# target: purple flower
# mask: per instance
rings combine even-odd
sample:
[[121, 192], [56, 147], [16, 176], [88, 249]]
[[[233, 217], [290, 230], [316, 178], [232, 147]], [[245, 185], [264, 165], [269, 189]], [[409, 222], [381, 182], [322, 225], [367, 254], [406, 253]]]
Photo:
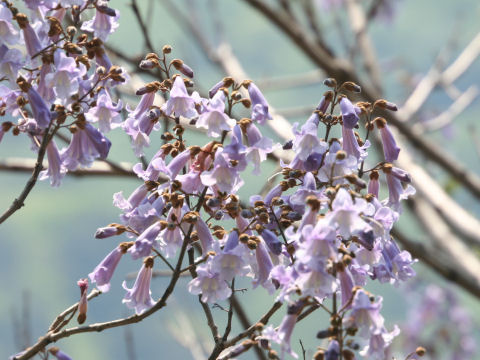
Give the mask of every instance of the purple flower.
[[224, 87], [225, 83], [223, 79], [217, 83], [210, 89], [208, 95], [209, 93], [209, 98], [213, 98], [213, 97], [217, 92], [220, 88]]
[[367, 338], [375, 331], [383, 329], [384, 319], [380, 314], [380, 310], [382, 305], [382, 297], [379, 298], [378, 302], [372, 302], [369, 295], [365, 291], [360, 289], [355, 294], [352, 304], [352, 310], [350, 314], [350, 318], [346, 319], [347, 326], [354, 324], [359, 330], [359, 335]]
[[380, 133], [382, 141], [384, 154], [385, 157], [385, 161], [390, 162], [397, 160], [399, 155], [400, 149], [397, 145], [395, 141], [394, 137], [386, 122], [384, 118], [377, 118], [376, 123]]
[[344, 271], [341, 271], [337, 273], [340, 281], [341, 295], [342, 299], [342, 306], [344, 306], [351, 300], [353, 293], [352, 289], [353, 291], [354, 283], [353, 278], [348, 268], [345, 268]]
[[208, 266], [199, 266], [197, 269], [197, 277], [191, 280], [188, 286], [189, 292], [195, 295], [201, 294], [201, 301], [205, 303], [214, 303], [220, 300], [224, 300], [230, 297], [232, 293], [232, 291], [225, 280], [217, 273], [210, 270]]
[[4, 5], [6, 4], [2, 3], [0, 5], [0, 45], [5, 44], [14, 45], [18, 43], [19, 37], [19, 33], [15, 28], [11, 21], [12, 21], [13, 16], [9, 8]]
[[60, 50], [56, 50], [54, 57], [56, 69], [55, 72], [49, 73], [45, 78], [46, 84], [51, 88], [52, 88], [56, 96], [61, 99], [63, 104], [65, 104], [69, 102], [72, 95], [79, 93], [79, 81], [86, 73], [86, 69], [84, 65], [80, 63], [78, 66], [73, 57], [66, 56], [64, 52]]
[[45, 102], [39, 94], [33, 87], [34, 86], [30, 86], [27, 92], [27, 96], [32, 110], [33, 116], [38, 126], [43, 129], [48, 127], [52, 118], [50, 110]]
[[325, 360], [338, 360], [340, 355], [340, 349], [338, 341], [334, 340], [330, 341], [330, 342], [326, 352], [325, 353]]
[[188, 95], [184, 82], [181, 76], [177, 76], [170, 92], [170, 97], [167, 102], [162, 108], [168, 116], [169, 115], [182, 116], [188, 118], [192, 118], [197, 116], [198, 114], [195, 108], [195, 102], [193, 98]]
[[[179, 226], [176, 226], [174, 219], [178, 219], [182, 217], [182, 212], [181, 208], [176, 208], [172, 207], [169, 211], [166, 219], [168, 224], [165, 229], [163, 229], [158, 237], [159, 241], [159, 245], [161, 250], [167, 258], [173, 257], [181, 246], [183, 242], [183, 234]], [[161, 211], [157, 213], [161, 214]]]
[[315, 176], [311, 172], [307, 172], [303, 179], [303, 184], [299, 187], [295, 193], [290, 196], [290, 202], [295, 205], [304, 206], [306, 198], [311, 195], [320, 198], [321, 196], [321, 191], [316, 190], [316, 183]]
[[261, 235], [268, 247], [271, 252], [275, 255], [279, 255], [282, 253], [282, 249], [283, 247], [282, 243], [275, 234], [271, 231], [267, 229], [263, 229], [265, 230], [262, 230]]
[[252, 103], [252, 114], [251, 118], [255, 121], [262, 125], [264, 124], [266, 120], [271, 120], [272, 118], [269, 112], [269, 107], [267, 102], [265, 98], [261, 92], [255, 84], [251, 81], [243, 81], [246, 86]]
[[[21, 52], [17, 49], [10, 49], [4, 45], [0, 45], [0, 72], [2, 76], [6, 76], [11, 83], [14, 83], [18, 75], [19, 69], [24, 65], [23, 56]], [[42, 68], [49, 68], [45, 64]], [[1, 20], [0, 22], [0, 33], [1, 34]], [[0, 39], [3, 36], [0, 35]]]
[[61, 181], [66, 173], [66, 168], [62, 164], [60, 154], [55, 143], [53, 139], [48, 143], [46, 150], [47, 151], [48, 165], [48, 169], [41, 172], [39, 179], [43, 180], [50, 177], [50, 185], [56, 187], [60, 186]]
[[19, 25], [22, 30], [26, 48], [29, 56], [32, 57], [40, 52], [43, 48], [41, 43], [37, 34], [30, 24], [26, 16], [22, 18], [17, 17], [17, 21]]
[[408, 180], [409, 178], [397, 170], [394, 171], [391, 165], [387, 164], [382, 169], [386, 176], [386, 180], [389, 193], [388, 205], [396, 210], [400, 209], [400, 200], [408, 198], [408, 196], [415, 194], [415, 190], [410, 184], [404, 189], [402, 185], [402, 180], [399, 179]]
[[237, 254], [233, 251], [227, 253], [225, 252], [217, 254], [213, 259], [211, 263], [211, 268], [213, 272], [220, 274], [225, 281], [230, 281], [236, 276], [243, 276], [247, 274], [249, 270], [244, 261], [241, 255]]
[[295, 139], [293, 143], [293, 148], [298, 157], [303, 161], [306, 161], [309, 156], [314, 153], [321, 154], [325, 153], [329, 146], [324, 142], [319, 140], [317, 133], [317, 126], [311, 122], [306, 122], [302, 127], [300, 132], [296, 130], [296, 126], [295, 125], [293, 131], [295, 134]]
[[353, 129], [358, 122], [359, 120], [360, 108], [359, 108], [351, 103], [349, 99], [346, 97], [342, 97], [340, 101], [340, 107], [342, 115], [343, 125], [345, 128], [349, 129]]
[[153, 257], [146, 257], [144, 262], [137, 276], [135, 283], [131, 289], [127, 288], [125, 280], [122, 285], [127, 292], [122, 302], [126, 304], [130, 308], [134, 308], [136, 313], [139, 314], [148, 309], [152, 307], [155, 303], [151, 296], [150, 284], [152, 275], [152, 270], [154, 263]]
[[89, 275], [90, 280], [92, 283], [96, 283], [96, 287], [103, 292], [108, 292], [110, 288], [110, 281], [117, 266], [123, 254], [127, 253], [128, 247], [132, 244], [126, 243], [122, 243], [117, 247], [105, 257], [99, 265]]
[[273, 152], [274, 148], [273, 143], [271, 139], [263, 136], [262, 135], [257, 127], [252, 123], [247, 126], [247, 137], [249, 144], [247, 151], [247, 158], [254, 166], [253, 174], [258, 175], [260, 174], [260, 166], [261, 162], [265, 161], [269, 153]]
[[140, 235], [135, 242], [134, 246], [129, 250], [134, 260], [150, 255], [152, 247], [154, 246], [155, 241], [159, 234], [161, 230], [161, 222], [155, 222], [140, 234]]
[[[96, 2], [96, 6], [97, 10], [93, 19], [82, 23], [81, 30], [89, 32], [93, 32], [95, 36], [99, 38], [105, 42], [109, 35], [117, 29], [119, 25], [118, 20], [120, 15], [118, 10], [111, 9], [106, 6], [108, 2], [101, 0]], [[104, 10], [108, 9], [108, 11]]]
[[331, 226], [337, 223], [339, 233], [342, 237], [347, 238], [356, 230], [363, 230], [367, 224], [360, 218], [360, 213], [373, 215], [374, 210], [372, 205], [368, 203], [362, 198], [356, 198], [354, 202], [351, 196], [345, 188], [340, 188], [337, 193], [332, 205], [333, 211], [327, 214], [327, 218]]
[[121, 118], [120, 112], [123, 106], [123, 105], [120, 99], [117, 104], [113, 103], [110, 96], [108, 92], [104, 90], [100, 94], [97, 99], [96, 106], [89, 109], [85, 116], [87, 120], [93, 123], [98, 121], [99, 125], [99, 129], [103, 134], [109, 131], [113, 128], [120, 126]]
[[270, 279], [270, 272], [273, 268], [273, 264], [267, 249], [264, 243], [264, 241], [260, 241], [257, 245], [255, 252], [256, 259], [256, 263], [252, 264], [253, 269], [255, 273], [255, 277], [253, 283], [254, 289], [259, 285], [261, 285], [269, 291], [270, 293], [274, 291], [273, 285]]
[[390, 281], [394, 283], [401, 281], [405, 281], [412, 277], [416, 274], [411, 265], [417, 261], [412, 259], [411, 255], [407, 250], [400, 251], [397, 244], [393, 240], [389, 240], [384, 246], [382, 253], [385, 263], [379, 265], [374, 268], [374, 276], [378, 278], [380, 282], [386, 282]]
[[231, 131], [233, 126], [235, 125], [235, 121], [231, 119], [224, 113], [225, 107], [225, 93], [219, 90], [211, 100], [207, 103], [205, 111], [201, 113], [196, 123], [196, 128], [202, 128], [207, 129], [207, 135], [210, 137], [217, 137], [221, 135], [223, 131]]
[[246, 168], [247, 164], [246, 154], [248, 149], [243, 145], [242, 140], [242, 134], [241, 129], [239, 125], [235, 125], [233, 128], [231, 140], [230, 144], [224, 147], [223, 153], [227, 154], [229, 159], [238, 162], [236, 166], [237, 171], [242, 171]]
[[61, 152], [62, 162], [68, 170], [75, 170], [79, 165], [86, 166], [90, 166], [94, 160], [98, 158], [103, 159], [107, 158], [111, 143], [102, 133], [90, 124], [86, 123], [83, 128], [78, 127], [76, 132], [73, 135], [69, 146]]
[[243, 184], [243, 180], [239, 177], [237, 168], [233, 166], [228, 160], [227, 154], [224, 153], [222, 149], [217, 149], [215, 154], [215, 158], [213, 168], [209, 171], [202, 173], [200, 177], [203, 185], [208, 186], [216, 186], [220, 191], [229, 193], [233, 193]]
[[389, 333], [383, 326], [382, 329], [376, 330], [373, 333], [370, 337], [369, 343], [361, 352], [360, 350], [360, 355], [372, 360], [385, 360], [385, 352], [386, 348], [390, 345], [395, 337], [400, 334], [400, 329], [395, 325], [393, 330]]
[[200, 216], [195, 223], [195, 229], [196, 231], [202, 247], [202, 253], [205, 255], [208, 251], [212, 249], [214, 242], [212, 235], [208, 226], [205, 222]]
[[358, 160], [362, 160], [366, 156], [366, 152], [364, 151], [364, 147], [360, 147], [360, 146], [354, 133], [353, 129], [349, 128], [344, 125], [342, 128], [342, 135], [343, 149], [348, 155], [352, 155]]
[[368, 189], [368, 193], [372, 194], [377, 198], [378, 198], [379, 192], [379, 175], [378, 171], [375, 170], [370, 173], [369, 178]]

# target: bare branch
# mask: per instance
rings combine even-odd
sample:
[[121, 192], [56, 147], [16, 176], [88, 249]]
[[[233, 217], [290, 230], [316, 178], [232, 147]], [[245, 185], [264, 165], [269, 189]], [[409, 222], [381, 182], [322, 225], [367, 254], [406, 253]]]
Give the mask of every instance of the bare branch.
[[[74, 171], [70, 171], [68, 174], [72, 176], [80, 177], [87, 176], [112, 176], [116, 177], [120, 176], [131, 177], [137, 177], [135, 173], [131, 169], [133, 165], [129, 163], [121, 163], [116, 165], [116, 169], [112, 169], [112, 167], [106, 163], [99, 162], [97, 161], [89, 168], [78, 169]], [[21, 172], [31, 173], [35, 167], [36, 160], [25, 158], [7, 158], [0, 160], [0, 171]], [[119, 167], [122, 170], [117, 170]], [[46, 164], [42, 165], [46, 167]]]
[[399, 109], [399, 113], [401, 116], [403, 121], [408, 121], [420, 109], [436, 86], [440, 84], [446, 86], [450, 85], [462, 75], [476, 59], [480, 54], [480, 32], [475, 37], [465, 48], [457, 58], [445, 71], [441, 72], [436, 62], [420, 82], [401, 108]]
[[44, 133], [38, 152], [36, 163], [33, 169], [32, 174], [30, 178], [27, 182], [22, 192], [20, 193], [19, 197], [15, 199], [11, 205], [0, 217], [0, 224], [1, 224], [22, 207], [24, 206], [24, 202], [32, 189], [35, 185], [37, 180], [40, 173], [43, 168], [43, 161], [48, 144], [51, 140], [58, 128], [55, 127], [50, 134], [53, 124], [54, 120], [51, 120], [47, 128]]
[[[293, 23], [279, 12], [274, 10], [266, 3], [259, 0], [243, 0], [262, 14], [282, 31], [291, 38], [295, 45], [299, 47], [305, 54], [309, 58], [316, 64], [325, 70], [328, 75], [336, 78], [338, 82], [352, 81], [358, 84], [362, 87], [362, 93], [366, 100], [372, 102], [382, 97], [381, 94], [376, 91], [368, 84], [360, 80], [350, 64], [344, 60], [333, 58], [326, 53], [313, 42], [309, 41], [301, 27], [297, 24]], [[406, 119], [399, 114], [390, 114], [387, 116], [389, 120], [405, 137], [408, 141], [432, 161], [436, 163], [449, 173], [471, 193], [478, 198], [480, 198], [480, 178], [475, 174], [466, 168], [450, 155], [444, 151], [438, 146], [412, 131], [411, 126], [403, 121]]]
[[413, 129], [416, 133], [421, 134], [427, 131], [435, 131], [440, 129], [446, 126], [452, 122], [454, 118], [458, 117], [475, 99], [479, 95], [479, 91], [478, 86], [472, 85], [456, 99], [456, 101], [445, 111], [441, 114], [425, 123], [417, 123], [413, 125]]
[[381, 92], [381, 78], [376, 53], [370, 38], [367, 33], [367, 20], [361, 5], [358, 0], [347, 0], [346, 3], [351, 27], [355, 35], [356, 40], [355, 42], [358, 46], [362, 55], [365, 69], [376, 89], [376, 91]]

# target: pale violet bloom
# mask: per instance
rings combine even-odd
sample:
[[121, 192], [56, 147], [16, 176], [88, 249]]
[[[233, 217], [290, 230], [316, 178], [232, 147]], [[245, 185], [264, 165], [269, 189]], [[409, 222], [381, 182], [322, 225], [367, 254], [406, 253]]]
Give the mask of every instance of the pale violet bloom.
[[269, 107], [267, 102], [265, 98], [259, 89], [254, 83], [250, 81], [247, 88], [250, 97], [251, 103], [252, 113], [251, 117], [253, 121], [258, 121], [259, 124], [263, 125], [267, 119], [271, 121], [272, 117], [269, 112]]
[[252, 123], [247, 126], [247, 136], [249, 147], [248, 145], [246, 156], [249, 161], [254, 164], [253, 174], [258, 175], [260, 174], [260, 164], [266, 160], [268, 154], [274, 151], [275, 147], [272, 140], [262, 135], [257, 127]]
[[188, 118], [192, 118], [197, 116], [198, 114], [195, 108], [195, 100], [188, 94], [183, 80], [181, 76], [177, 76], [170, 92], [170, 97], [167, 102], [167, 103], [162, 106], [162, 110], [168, 115], [182, 116]]
[[31, 109], [32, 109], [33, 117], [38, 127], [43, 129], [48, 127], [52, 118], [52, 115], [47, 105], [35, 88], [32, 86], [30, 86], [27, 92], [27, 96]]
[[238, 169], [231, 164], [228, 160], [227, 155], [221, 149], [217, 149], [215, 156], [214, 167], [209, 171], [203, 172], [200, 176], [202, 183], [206, 186], [216, 186], [220, 191], [229, 193], [233, 193], [243, 184], [243, 180], [240, 177], [238, 173]]
[[[4, 45], [0, 45], [0, 72], [2, 76], [6, 76], [11, 83], [15, 83], [18, 76], [18, 72], [21, 67], [24, 66], [24, 62], [22, 53], [17, 49], [10, 49]], [[0, 39], [2, 36], [0, 34]]]
[[[89, 20], [82, 23], [81, 30], [94, 33], [94, 35], [100, 39], [105, 42], [111, 33], [112, 33], [118, 28], [119, 24], [118, 20], [120, 15], [118, 10], [107, 8], [108, 2], [103, 0], [97, 2], [97, 9], [94, 18], [91, 20]], [[106, 11], [100, 11], [98, 8], [99, 6], [103, 6]]]
[[79, 81], [86, 73], [86, 69], [84, 65], [80, 63], [77, 65], [74, 58], [66, 56], [63, 51], [58, 50], [55, 53], [54, 57], [56, 68], [55, 72], [47, 74], [44, 81], [53, 89], [56, 96], [61, 99], [63, 104], [65, 104], [69, 102], [72, 95], [79, 93]]
[[359, 115], [361, 112], [360, 108], [352, 104], [347, 97], [342, 97], [339, 102], [342, 115], [343, 126], [348, 129], [353, 129], [359, 120]]
[[198, 128], [202, 128], [207, 129], [207, 135], [210, 137], [217, 137], [221, 135], [223, 131], [231, 131], [233, 126], [235, 125], [235, 120], [231, 119], [225, 112], [225, 95], [223, 91], [218, 91], [211, 100], [207, 103], [206, 108], [200, 115], [195, 125]]
[[352, 173], [357, 172], [357, 166], [358, 162], [356, 157], [351, 155], [346, 157], [343, 159], [337, 159], [337, 152], [341, 150], [342, 148], [341, 144], [337, 141], [333, 141], [330, 147], [328, 152], [324, 155], [325, 157], [323, 166], [318, 171], [317, 177], [320, 182], [329, 182], [331, 176], [333, 175], [333, 178], [337, 178], [333, 182], [334, 185], [345, 183], [344, 175], [347, 175]]
[[12, 23], [13, 16], [10, 10], [4, 3], [0, 3], [0, 44], [6, 44], [13, 45], [18, 44], [19, 40], [19, 34], [15, 27]]
[[[242, 257], [241, 253], [237, 253], [233, 251], [227, 253], [223, 252], [217, 254], [213, 259], [211, 263], [211, 267], [214, 272], [221, 274], [223, 278], [227, 281], [231, 281], [235, 276], [243, 276], [248, 273], [249, 269]], [[233, 233], [237, 233], [234, 230]]]
[[361, 198], [356, 198], [354, 201], [348, 191], [340, 187], [332, 204], [333, 211], [327, 214], [326, 218], [328, 219], [331, 226], [337, 226], [340, 235], [345, 238], [349, 238], [354, 231], [364, 229], [367, 225], [363, 219], [359, 216], [361, 212], [365, 215], [373, 215], [375, 210], [373, 206]]
[[382, 306], [382, 298], [378, 296], [378, 301], [376, 302], [371, 301], [370, 296], [365, 291], [360, 289], [355, 294], [352, 304], [351, 311], [348, 317], [344, 321], [346, 326], [351, 326], [353, 325], [359, 329], [359, 336], [367, 338], [371, 335], [370, 334], [383, 329], [384, 319], [380, 314], [380, 310]]
[[390, 162], [397, 160], [399, 155], [400, 149], [397, 145], [394, 137], [391, 131], [386, 123], [385, 124], [379, 125], [379, 129], [382, 141], [384, 154], [385, 158], [385, 161]]
[[396, 324], [393, 329], [390, 333], [384, 328], [375, 331], [371, 334], [370, 338], [369, 343], [364, 349], [360, 351], [360, 355], [364, 356], [370, 360], [385, 360], [385, 350], [389, 347], [392, 342], [394, 338], [400, 334], [400, 330]]
[[156, 240], [161, 230], [161, 222], [155, 222], [140, 234], [140, 235], [136, 240], [134, 245], [129, 250], [134, 260], [150, 255], [152, 248], [156, 246]]
[[324, 154], [328, 148], [328, 144], [318, 138], [317, 131], [317, 127], [314, 122], [306, 122], [302, 127], [300, 131], [297, 130], [297, 125], [294, 126], [293, 131], [295, 135], [295, 138], [293, 142], [293, 148], [296, 154], [301, 161], [306, 161], [309, 156], [313, 153]]
[[197, 267], [197, 277], [191, 280], [188, 287], [189, 292], [195, 295], [201, 295], [201, 301], [205, 303], [213, 303], [230, 298], [232, 291], [225, 279], [218, 273], [212, 271], [208, 265]]
[[48, 162], [48, 169], [40, 172], [39, 180], [44, 180], [50, 177], [50, 182], [51, 186], [57, 187], [61, 184], [61, 180], [62, 180], [67, 170], [62, 163], [60, 154], [54, 140], [51, 140], [48, 144], [46, 149]]
[[388, 241], [387, 241], [383, 248], [382, 252], [384, 263], [374, 267], [374, 278], [378, 278], [381, 283], [390, 282], [395, 284], [401, 281], [405, 281], [417, 274], [415, 272], [411, 266], [418, 260], [412, 259], [411, 254], [405, 250], [401, 251], [393, 239]]
[[152, 276], [153, 257], [149, 257], [144, 260], [144, 262], [138, 274], [136, 280], [132, 288], [130, 290], [126, 285], [125, 280], [122, 285], [127, 292], [122, 302], [126, 304], [126, 306], [130, 308], [135, 309], [136, 314], [140, 314], [146, 310], [152, 307], [155, 303], [151, 296], [150, 284]]
[[77, 131], [73, 134], [69, 146], [61, 152], [62, 161], [65, 167], [69, 170], [74, 170], [79, 166], [90, 166], [96, 158], [106, 159], [108, 155], [111, 146], [111, 142], [97, 129], [88, 123], [86, 123], [83, 129], [77, 127]]
[[103, 292], [108, 292], [110, 288], [110, 282], [114, 272], [121, 259], [123, 255], [126, 251], [128, 247], [124, 244], [121, 244], [108, 254], [102, 261], [89, 275], [90, 280], [92, 283], [96, 283], [96, 287]]
[[122, 118], [120, 112], [123, 106], [123, 105], [120, 99], [117, 104], [113, 103], [110, 96], [108, 92], [103, 90], [99, 95], [97, 99], [96, 106], [89, 109], [85, 116], [87, 120], [93, 123], [98, 121], [99, 129], [103, 134], [109, 131], [113, 128], [119, 127]]

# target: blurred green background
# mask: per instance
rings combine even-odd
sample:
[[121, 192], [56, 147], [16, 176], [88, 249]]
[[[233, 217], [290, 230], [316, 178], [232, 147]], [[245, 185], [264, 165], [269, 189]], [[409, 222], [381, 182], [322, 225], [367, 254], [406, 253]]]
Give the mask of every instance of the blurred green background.
[[[118, 220], [118, 211], [112, 204], [112, 194], [122, 190], [126, 196], [140, 183], [132, 179], [95, 178], [74, 178], [67, 176], [59, 189], [51, 188], [47, 182], [39, 182], [26, 201], [26, 206], [10, 218], [0, 229], [0, 284], [4, 287], [0, 292], [0, 357], [5, 358], [31, 343], [44, 333], [57, 314], [80, 298], [76, 280], [86, 276], [116, 244], [116, 239], [94, 240], [93, 235], [97, 228]], [[406, 80], [418, 79], [427, 71], [441, 48], [450, 43], [452, 59], [479, 31], [480, 3], [476, 0], [452, 1], [429, 0], [421, 1], [394, 1], [396, 10], [392, 21], [376, 21], [370, 28], [382, 69], [383, 82], [389, 100], [401, 105], [411, 89], [404, 86]], [[251, 78], [260, 83], [262, 79], [292, 74], [300, 74], [316, 69], [292, 43], [242, 1], [199, 1], [176, 2], [187, 15], [196, 17], [210, 38], [227, 40]], [[178, 282], [177, 291], [166, 308], [140, 323], [127, 328], [111, 329], [99, 334], [86, 334], [63, 340], [57, 345], [75, 359], [128, 359], [127, 348], [134, 351], [136, 359], [192, 358], [190, 351], [177, 343], [171, 328], [187, 333], [186, 323], [192, 322], [199, 341], [211, 345], [208, 330], [196, 299], [186, 291], [187, 279]], [[173, 56], [182, 59], [195, 70], [195, 81], [207, 89], [224, 76], [203, 55], [188, 32], [172, 18], [160, 1], [142, 1], [142, 12], [147, 19], [154, 44], [159, 51], [165, 43], [173, 46]], [[449, 129], [429, 135], [478, 174], [479, 160], [470, 133], [470, 126], [477, 126], [480, 106], [477, 100]], [[110, 292], [95, 299], [89, 304], [88, 323], [101, 322], [125, 316], [131, 313], [121, 302], [125, 291], [120, 287], [126, 273], [138, 270], [139, 264], [125, 257], [116, 272]], [[121, 10], [120, 26], [109, 42], [130, 55], [141, 54], [143, 42], [139, 27], [127, 2], [111, 0], [109, 6]], [[314, 108], [326, 88], [320, 83], [290, 90], [267, 90], [264, 95], [277, 110], [307, 106]], [[372, 290], [384, 296], [384, 314], [390, 324], [404, 319], [406, 307], [399, 292], [388, 286], [376, 286]], [[24, 187], [28, 174], [0, 173], [0, 208], [5, 210]], [[253, 321], [263, 314], [271, 301], [264, 289], [239, 296]], [[8, 134], [0, 144], [1, 157], [33, 157], [27, 140], [23, 137], [13, 138]], [[111, 160], [136, 162], [127, 138], [119, 129], [109, 134], [112, 141]], [[302, 324], [299, 334], [306, 348], [314, 349], [319, 343], [315, 336], [323, 315], [319, 312]], [[347, 22], [344, 11], [328, 13], [320, 11], [326, 33], [335, 38], [334, 17]], [[478, 60], [456, 84], [462, 89], [480, 81], [480, 68]], [[468, 210], [480, 216], [480, 206], [474, 199], [453, 186], [454, 194]], [[448, 107], [451, 101], [439, 94], [426, 103], [428, 107], [440, 112]], [[478, 324], [480, 318], [476, 301], [458, 288], [463, 301], [472, 311]], [[160, 296], [167, 283], [167, 279], [154, 279], [151, 286], [154, 298]], [[419, 263], [415, 268], [425, 279], [440, 280]], [[244, 193], [254, 192], [259, 184], [249, 184]], [[446, 186], [451, 182], [440, 174], [441, 183]], [[265, 177], [272, 171], [271, 164], [264, 168]], [[292, 340], [295, 351], [301, 351], [297, 340]], [[224, 317], [222, 310], [214, 310], [216, 316]], [[284, 312], [273, 319], [276, 325]], [[412, 225], [407, 219], [402, 222], [408, 227]], [[217, 32], [220, 18], [222, 33]], [[292, 116], [291, 122], [303, 120]], [[148, 151], [155, 152], [155, 145]]]

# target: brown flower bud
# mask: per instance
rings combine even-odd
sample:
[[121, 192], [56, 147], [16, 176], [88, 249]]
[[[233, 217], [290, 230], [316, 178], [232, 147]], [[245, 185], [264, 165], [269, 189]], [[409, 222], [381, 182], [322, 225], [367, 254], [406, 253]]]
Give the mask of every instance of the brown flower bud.
[[346, 90], [352, 92], [356, 93], [360, 93], [361, 91], [361, 87], [353, 82], [349, 81], [348, 81], [344, 83], [343, 83], [341, 87]]
[[324, 80], [323, 83], [326, 86], [332, 88], [336, 87], [337, 83], [335, 79], [333, 78], [328, 78]]
[[50, 37], [56, 36], [62, 33], [63, 29], [61, 24], [59, 20], [57, 18], [48, 16], [45, 18], [47, 18], [50, 24], [48, 35]]
[[373, 121], [376, 125], [378, 129], [381, 129], [385, 127], [387, 123], [386, 119], [385, 119], [382, 117], [378, 117], [373, 120]]
[[82, 54], [82, 48], [76, 44], [75, 44], [71, 42], [66, 42], [63, 47], [68, 53], [75, 54]]
[[23, 13], [17, 13], [16, 17], [15, 15], [15, 20], [16, 20], [18, 24], [21, 29], [25, 29], [29, 23], [28, 16]]
[[339, 160], [343, 160], [347, 157], [347, 153], [343, 150], [338, 150], [340, 151], [337, 151], [336, 155], [336, 159]]
[[418, 356], [424, 356], [426, 353], [426, 349], [423, 347], [419, 346], [419, 348], [418, 346], [415, 352]]

